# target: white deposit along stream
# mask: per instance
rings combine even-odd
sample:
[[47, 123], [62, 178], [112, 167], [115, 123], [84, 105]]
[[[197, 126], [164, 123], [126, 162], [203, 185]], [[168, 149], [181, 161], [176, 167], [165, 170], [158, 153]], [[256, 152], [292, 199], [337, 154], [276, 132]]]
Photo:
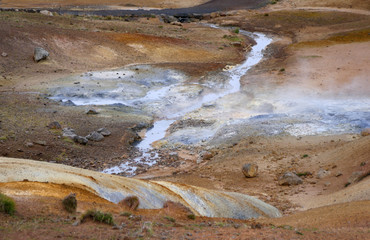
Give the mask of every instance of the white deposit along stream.
[[[244, 62], [229, 70], [229, 87], [222, 92], [212, 93], [205, 95], [195, 103], [171, 114], [168, 114], [167, 118], [155, 122], [153, 127], [147, 131], [144, 139], [136, 146], [143, 154], [143, 155], [132, 160], [137, 164], [142, 163], [151, 166], [155, 164], [158, 158], [157, 153], [151, 152], [152, 148], [152, 143], [161, 139], [166, 135], [166, 131], [173, 122], [184, 115], [201, 107], [206, 103], [212, 102], [226, 95], [240, 91], [240, 78], [253, 66], [260, 62], [263, 57], [263, 51], [272, 41], [272, 39], [261, 33], [254, 33], [254, 34], [241, 30], [240, 33], [246, 35], [253, 37], [256, 42], [247, 56]], [[132, 175], [138, 169], [131, 163], [126, 162], [120, 165], [105, 170], [102, 172], [111, 174], [113, 173], [118, 174], [124, 172]]]
[[[294, 136], [313, 135], [324, 135], [350, 133], [357, 133], [366, 127], [370, 127], [370, 96], [358, 96], [354, 94], [330, 95], [320, 94], [295, 85], [290, 86], [269, 84], [269, 79], [260, 78], [255, 84], [241, 89], [240, 80], [249, 70], [263, 59], [264, 50], [273, 40], [262, 33], [252, 33], [241, 30], [240, 34], [246, 35], [254, 39], [256, 43], [246, 55], [245, 61], [238, 65], [227, 70], [209, 74], [195, 81], [181, 71], [150, 65], [130, 65], [118, 70], [112, 70], [86, 73], [80, 76], [72, 76], [66, 79], [61, 79], [51, 91], [54, 99], [70, 105], [114, 105], [135, 116], [154, 116], [155, 120], [153, 127], [147, 131], [143, 140], [136, 145], [141, 155], [132, 159], [122, 159], [122, 164], [105, 170], [102, 172], [134, 176], [138, 166], [152, 166], [158, 163], [159, 156], [151, 144], [164, 138], [170, 144], [216, 146], [225, 143], [234, 143], [246, 136], [271, 135], [290, 135]], [[199, 125], [193, 123], [197, 121], [203, 123]], [[167, 136], [166, 130], [170, 130]]]

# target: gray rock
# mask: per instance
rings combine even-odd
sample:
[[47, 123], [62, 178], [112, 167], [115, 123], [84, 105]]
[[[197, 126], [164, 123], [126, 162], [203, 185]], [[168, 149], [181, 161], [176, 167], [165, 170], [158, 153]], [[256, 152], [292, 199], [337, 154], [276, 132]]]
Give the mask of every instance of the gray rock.
[[75, 142], [81, 144], [86, 145], [88, 143], [88, 139], [86, 137], [78, 136], [76, 135], [73, 139]]
[[73, 226], [78, 226], [81, 222], [79, 219], [75, 221], [72, 225]]
[[111, 134], [111, 132], [105, 128], [101, 128], [96, 131], [104, 136], [110, 136]]
[[280, 176], [278, 180], [279, 185], [286, 186], [302, 184], [303, 182], [303, 180], [294, 173], [290, 172], [287, 172]]
[[76, 106], [76, 104], [70, 100], [68, 100], [66, 101], [61, 103], [62, 106]]
[[247, 163], [249, 164], [245, 164], [242, 168], [242, 171], [245, 176], [249, 178], [253, 178], [257, 176], [258, 172], [258, 165], [254, 163]]
[[39, 12], [42, 14], [48, 16], [53, 16], [53, 13], [47, 10], [43, 10]]
[[78, 136], [76, 135], [78, 134], [76, 134], [74, 129], [70, 128], [63, 128], [63, 131], [62, 136], [64, 137], [68, 137], [72, 139], [73, 139]]
[[48, 52], [44, 49], [40, 47], [36, 47], [34, 50], [34, 61], [36, 62], [40, 62], [38, 61], [44, 60], [49, 56], [49, 52]]
[[35, 146], [34, 145], [32, 142], [29, 142], [25, 143], [25, 146], [30, 148], [31, 147]]
[[46, 141], [34, 141], [34, 143], [38, 145], [45, 146], [47, 145]]
[[59, 122], [55, 121], [50, 123], [49, 122], [48, 127], [50, 129], [62, 129], [62, 128]]
[[2, 52], [1, 56], [3, 57], [7, 57], [9, 55], [5, 52]]
[[319, 171], [317, 173], [316, 177], [319, 179], [321, 179], [329, 175], [330, 173], [331, 172], [323, 169], [319, 169]]
[[161, 14], [160, 16], [162, 21], [166, 23], [178, 22], [177, 21], [179, 20], [173, 16], [165, 15], [166, 14]]
[[86, 111], [86, 114], [91, 114], [94, 115], [99, 113], [94, 109], [90, 109]]
[[85, 137], [89, 140], [94, 141], [100, 141], [104, 139], [104, 136], [102, 134], [95, 131], [91, 133], [87, 136]]

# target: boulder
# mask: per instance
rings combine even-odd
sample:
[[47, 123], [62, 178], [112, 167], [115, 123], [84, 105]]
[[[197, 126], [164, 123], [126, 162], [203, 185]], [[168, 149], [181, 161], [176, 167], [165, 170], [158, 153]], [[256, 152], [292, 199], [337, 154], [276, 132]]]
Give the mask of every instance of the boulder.
[[62, 136], [64, 137], [68, 137], [72, 139], [73, 139], [78, 136], [76, 135], [78, 134], [76, 134], [74, 129], [70, 128], [63, 128], [63, 131]]
[[298, 176], [294, 173], [290, 172], [287, 172], [280, 176], [278, 180], [279, 185], [284, 186], [296, 185], [304, 183], [303, 182], [303, 180]]
[[111, 132], [105, 128], [101, 128], [96, 131], [104, 136], [110, 136], [111, 134]]
[[102, 134], [95, 131], [86, 136], [87, 139], [93, 141], [100, 141], [104, 139], [104, 136]]
[[48, 52], [44, 49], [40, 47], [36, 47], [34, 50], [34, 61], [36, 62], [40, 62], [38, 61], [44, 60], [49, 56], [49, 52]]
[[258, 172], [258, 165], [254, 163], [247, 163], [249, 164], [245, 164], [242, 168], [242, 171], [245, 176], [249, 178], [253, 178], [257, 176]]

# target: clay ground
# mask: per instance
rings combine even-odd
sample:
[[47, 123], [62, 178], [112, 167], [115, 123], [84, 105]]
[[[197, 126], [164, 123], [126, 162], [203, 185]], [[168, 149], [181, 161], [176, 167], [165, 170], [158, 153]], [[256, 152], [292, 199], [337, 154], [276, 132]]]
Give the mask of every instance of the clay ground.
[[[369, 239], [369, 177], [370, 137], [355, 133], [332, 136], [308, 136], [300, 138], [287, 136], [267, 137], [249, 137], [232, 146], [228, 145], [215, 150], [211, 159], [196, 165], [197, 155], [187, 152], [179, 154], [185, 163], [179, 167], [156, 168], [137, 177], [172, 181], [220, 190], [239, 192], [256, 196], [280, 209], [285, 214], [283, 218], [248, 221], [204, 218], [189, 219], [181, 208], [175, 207], [154, 211], [132, 211], [138, 218], [130, 218], [120, 215], [127, 210], [70, 187], [27, 183], [1, 184], [0, 190], [12, 194], [18, 206], [14, 218], [0, 213], [0, 239], [41, 239], [60, 238], [105, 239], [266, 239]], [[86, 116], [83, 108], [62, 107], [38, 94], [23, 93], [27, 91], [45, 91], [48, 80], [96, 69], [116, 68], [131, 63], [155, 63], [178, 68], [198, 76], [241, 61], [241, 49], [230, 47], [218, 49], [228, 43], [223, 37], [225, 32], [207, 29], [194, 24], [186, 24], [181, 27], [164, 24], [154, 19], [137, 19], [131, 22], [62, 16], [50, 17], [31, 14], [1, 12], [1, 27], [0, 52], [5, 51], [10, 55], [0, 59], [2, 78], [0, 82], [0, 155], [50, 161], [92, 169], [100, 169], [107, 164], [131, 153], [131, 146], [126, 138], [133, 138], [132, 128], [138, 123], [135, 116], [121, 115], [112, 119], [107, 112], [96, 116]], [[306, 89], [333, 96], [344, 97], [348, 94], [366, 97], [369, 92], [369, 24], [368, 3], [354, 0], [349, 3], [345, 1], [282, 1], [259, 10], [234, 12], [229, 16], [211, 18], [214, 23], [238, 26], [246, 30], [270, 32], [278, 40], [268, 49], [268, 57], [241, 80], [244, 88], [252, 87], [264, 79], [265, 83], [289, 89]], [[55, 120], [84, 134], [103, 126], [110, 128], [114, 134], [102, 142], [82, 146], [59, 139], [60, 133], [45, 128], [48, 123]], [[93, 208], [113, 212], [117, 224], [124, 223], [124, 228], [116, 230], [107, 225], [90, 222], [74, 227], [72, 223], [86, 210]], [[289, 187], [277, 185], [277, 177], [286, 170], [303, 174], [303, 184]], [[62, 209], [61, 199], [71, 192], [77, 192], [79, 207], [77, 215], [66, 214]], [[48, 46], [51, 50], [50, 60], [39, 64], [32, 63], [32, 50], [35, 45]], [[255, 161], [259, 166], [259, 176], [247, 180], [241, 172], [242, 164]], [[362, 172], [365, 177], [359, 183], [347, 184], [353, 172]], [[24, 146], [27, 141], [46, 140], [47, 146], [35, 145], [31, 148]], [[295, 7], [330, 7], [321, 11], [296, 10]], [[320, 169], [328, 171], [327, 175], [321, 178], [317, 175]], [[26, 189], [34, 192], [34, 196], [25, 196], [22, 192]], [[137, 45], [142, 45], [147, 51], [138, 51]], [[152, 230], [143, 227], [149, 221]], [[171, 56], [172, 51], [182, 53]], [[150, 117], [140, 120], [150, 122]]]

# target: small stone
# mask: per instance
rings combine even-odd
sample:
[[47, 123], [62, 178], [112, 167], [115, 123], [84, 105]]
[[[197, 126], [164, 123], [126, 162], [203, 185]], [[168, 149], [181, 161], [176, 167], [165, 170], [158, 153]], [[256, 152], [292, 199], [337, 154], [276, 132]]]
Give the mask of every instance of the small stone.
[[330, 173], [331, 172], [323, 169], [319, 169], [319, 170], [316, 177], [319, 179], [321, 179], [329, 175]]
[[177, 161], [179, 157], [178, 158], [178, 153], [176, 152], [170, 152], [169, 155], [169, 159], [176, 161]]
[[76, 135], [73, 139], [75, 142], [81, 144], [86, 145], [88, 143], [88, 139], [85, 137], [80, 136]]
[[44, 60], [49, 56], [49, 52], [48, 52], [44, 49], [40, 47], [36, 47], [34, 50], [34, 61], [36, 62], [40, 62], [38, 61]]
[[78, 226], [80, 224], [80, 220], [76, 220], [72, 225], [73, 226]]
[[64, 207], [66, 211], [70, 213], [74, 213], [76, 211], [77, 207], [77, 203], [76, 194], [74, 193], [72, 193], [70, 194], [64, 198], [62, 202]]
[[90, 109], [86, 111], [86, 115], [87, 114], [95, 115], [99, 113], [94, 109]]
[[62, 128], [59, 122], [55, 121], [50, 123], [49, 122], [48, 128], [51, 129], [62, 129]]
[[363, 136], [369, 136], [370, 134], [370, 128], [366, 128], [361, 131], [361, 136], [365, 137]]
[[115, 224], [112, 228], [112, 229], [117, 230], [121, 230], [122, 228], [122, 226]]
[[104, 136], [110, 136], [111, 134], [111, 132], [105, 128], [101, 128], [96, 131]]
[[330, 186], [332, 184], [329, 182], [325, 182], [324, 185], [326, 187]]
[[254, 163], [247, 163], [249, 164], [245, 164], [242, 168], [242, 171], [245, 176], [249, 178], [253, 178], [257, 176], [258, 172], [258, 165]]
[[343, 175], [341, 174], [343, 173], [339, 172], [338, 173], [337, 172], [335, 176], [338, 177]]
[[47, 10], [41, 10], [40, 13], [41, 14], [48, 16], [53, 16], [53, 13]]
[[209, 160], [215, 155], [211, 152], [207, 151], [202, 151], [201, 153], [200, 151], [200, 156], [202, 159], [203, 160]]
[[294, 173], [290, 172], [287, 172], [280, 176], [278, 180], [279, 185], [286, 186], [302, 184], [303, 182], [303, 180]]
[[47, 145], [46, 141], [34, 141], [34, 143], [38, 145], [45, 146]]
[[25, 146], [30, 148], [31, 147], [35, 146], [34, 145], [32, 142], [29, 142], [25, 143]]
[[86, 136], [87, 139], [93, 141], [100, 141], [104, 139], [104, 136], [102, 134], [95, 131]]
[[2, 52], [1, 56], [3, 57], [7, 57], [9, 55], [5, 52]]

